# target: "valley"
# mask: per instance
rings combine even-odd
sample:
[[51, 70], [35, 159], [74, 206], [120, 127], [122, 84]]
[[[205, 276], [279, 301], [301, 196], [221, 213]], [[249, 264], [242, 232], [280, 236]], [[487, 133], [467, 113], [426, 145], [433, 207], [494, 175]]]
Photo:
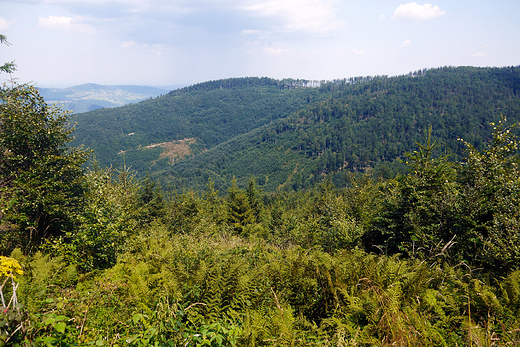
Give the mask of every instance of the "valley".
[[126, 104], [138, 102], [147, 98], [158, 96], [162, 94], [166, 94], [168, 90], [153, 87], [131, 86], [108, 86], [91, 83], [65, 88], [39, 88], [40, 94], [51, 104], [57, 104], [67, 110], [78, 113], [85, 112], [107, 107], [115, 107], [122, 106]]

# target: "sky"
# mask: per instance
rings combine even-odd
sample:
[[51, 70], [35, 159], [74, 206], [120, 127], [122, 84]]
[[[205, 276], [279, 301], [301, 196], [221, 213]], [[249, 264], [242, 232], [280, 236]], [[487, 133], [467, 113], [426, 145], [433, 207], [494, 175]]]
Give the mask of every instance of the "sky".
[[[116, 85], [125, 84], [155, 86], [186, 85], [224, 78], [250, 76], [315, 80], [328, 80], [353, 77], [382, 75], [395, 76], [422, 69], [446, 66], [520, 66], [520, 0], [435, 0], [431, 2], [409, 2], [401, 0], [112, 0], [0, 0], [0, 34], [6, 35], [10, 45], [0, 45], [0, 64], [15, 60], [18, 70], [12, 75], [21, 83], [33, 83], [42, 87], [67, 87], [85, 83]], [[2, 74], [0, 78], [4, 82], [9, 76]]]

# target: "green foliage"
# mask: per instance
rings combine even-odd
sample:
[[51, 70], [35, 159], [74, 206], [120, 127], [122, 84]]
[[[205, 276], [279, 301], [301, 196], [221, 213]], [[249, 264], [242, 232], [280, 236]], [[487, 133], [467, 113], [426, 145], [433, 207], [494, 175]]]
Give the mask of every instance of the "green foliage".
[[195, 192], [191, 191], [176, 195], [170, 205], [168, 216], [172, 229], [176, 233], [192, 233], [196, 232], [198, 224], [201, 222], [200, 217], [201, 201]]
[[77, 224], [75, 228], [69, 230], [48, 244], [48, 249], [57, 254], [64, 256], [70, 263], [75, 265], [83, 271], [110, 267], [114, 265], [118, 254], [124, 250], [126, 243], [140, 223], [150, 222], [155, 217], [154, 213], [160, 213], [158, 197], [153, 197], [148, 201], [144, 199], [139, 187], [132, 172], [126, 167], [119, 171], [108, 169], [101, 169], [96, 166], [85, 174], [85, 199], [81, 210], [77, 215]]
[[401, 252], [410, 256], [429, 257], [442, 255], [456, 234], [452, 222], [457, 204], [457, 187], [454, 181], [456, 172], [446, 155], [435, 158], [432, 153], [440, 146], [436, 141], [431, 142], [431, 128], [425, 145], [418, 144], [420, 149], [408, 155], [410, 171], [408, 175], [399, 177], [393, 182], [389, 182], [383, 203], [384, 208], [381, 214], [375, 218], [374, 228], [365, 235], [365, 248], [374, 245], [384, 245], [386, 251], [390, 253]]
[[334, 191], [331, 181], [328, 180], [318, 186], [318, 190], [317, 194], [304, 213], [295, 231], [297, 243], [304, 247], [321, 246], [326, 252], [334, 252], [340, 249], [350, 249], [358, 247], [363, 233], [363, 227], [354, 217], [348, 214], [346, 200], [342, 197], [337, 197]]
[[[210, 150], [192, 147], [193, 158], [174, 164], [194, 173], [194, 186], [205, 180], [207, 189], [162, 192], [152, 175], [139, 182], [126, 165], [120, 170], [95, 168], [82, 172], [86, 152], [64, 148], [71, 131], [63, 127], [67, 116], [47, 106], [30, 87], [3, 88], [0, 148], [1, 229], [6, 250], [18, 242], [24, 247], [3, 258], [1, 272], [7, 279], [0, 288], [4, 310], [0, 315], [0, 345], [27, 346], [121, 345], [138, 346], [407, 346], [516, 345], [520, 344], [519, 174], [515, 157], [518, 147], [513, 128], [500, 123], [494, 127], [493, 139], [483, 151], [477, 138], [464, 143], [468, 156], [459, 164], [457, 150], [450, 156], [441, 153], [434, 127], [425, 132], [426, 118], [444, 108], [454, 115], [459, 103], [470, 102], [458, 93], [459, 83], [445, 76], [454, 72], [465, 84], [464, 94], [477, 98], [486, 87], [476, 85], [472, 74], [496, 78], [504, 83], [492, 92], [514, 89], [518, 69], [437, 69], [392, 79], [384, 77], [339, 80], [319, 85], [305, 81], [258, 79], [234, 79], [209, 82], [169, 94], [175, 102], [213, 106], [218, 98], [253, 97], [254, 92], [287, 94], [286, 109], [272, 116], [284, 118], [262, 128], [254, 128], [268, 118], [250, 122], [264, 107], [247, 114], [243, 129], [231, 129], [241, 121], [233, 116], [222, 139], [203, 137]], [[398, 158], [415, 126], [427, 141], [408, 156], [408, 172], [389, 180], [381, 158]], [[249, 154], [242, 159], [241, 173], [266, 164], [257, 181], [250, 174], [248, 183], [233, 178], [236, 143], [256, 143], [242, 148]], [[302, 95], [314, 96], [330, 96], [287, 118], [286, 110], [298, 104]], [[363, 144], [350, 135], [386, 132], [383, 147], [367, 136]], [[218, 171], [196, 164], [195, 157], [216, 160]], [[515, 91], [499, 103], [502, 108], [516, 109]], [[42, 220], [53, 217], [36, 239], [25, 231], [37, 231]], [[37, 246], [43, 238], [47, 241], [40, 252], [27, 252], [29, 246]], [[411, 93], [421, 98], [403, 104], [400, 97]], [[248, 128], [254, 133], [223, 143]], [[220, 195], [217, 190], [230, 181], [227, 197]], [[197, 124], [193, 113], [178, 124]], [[171, 177], [173, 189], [186, 177]], [[234, 154], [215, 159], [223, 148]], [[447, 93], [437, 85], [440, 81], [453, 90]], [[389, 119], [402, 111], [404, 118]], [[392, 149], [393, 137], [401, 144]], [[264, 191], [269, 185], [279, 193]], [[361, 172], [346, 174], [348, 168]]]
[[460, 261], [500, 273], [518, 269], [519, 253], [518, 217], [520, 213], [518, 207], [520, 202], [518, 172], [514, 156], [518, 147], [517, 141], [513, 133], [514, 126], [508, 127], [501, 121], [494, 129], [492, 140], [484, 151], [479, 151], [465, 141], [469, 153], [463, 163], [455, 165], [448, 162], [446, 156], [433, 158], [431, 154], [436, 146], [429, 137], [425, 146], [420, 146], [420, 151], [409, 155], [411, 173], [388, 182], [381, 214], [376, 217], [370, 230], [364, 236], [365, 249], [369, 249], [374, 245], [383, 247], [390, 254], [400, 252], [408, 256], [415, 256], [425, 259], [449, 260], [454, 264]]
[[334, 256], [317, 250], [297, 248], [282, 249], [262, 243], [252, 243], [240, 238], [177, 234], [172, 237], [164, 226], [155, 225], [134, 240], [134, 248], [122, 256], [115, 267], [71, 282], [64, 260], [40, 256], [20, 259], [26, 266], [27, 277], [22, 283], [20, 298], [25, 303], [28, 316], [25, 321], [29, 328], [20, 335], [21, 341], [67, 345], [73, 343], [83, 344], [149, 346], [261, 346], [404, 345], [443, 346], [478, 344], [494, 341], [500, 345], [518, 343], [518, 275], [515, 271], [505, 278], [495, 280], [496, 285], [487, 284], [466, 267], [457, 267], [369, 254], [359, 250], [335, 252]]
[[[313, 186], [326, 175], [333, 175], [334, 183], [343, 182], [347, 171], [367, 172], [374, 168], [377, 174], [390, 178], [407, 170], [399, 160], [416, 148], [416, 142], [422, 142], [431, 126], [433, 136], [441, 142], [453, 161], [460, 161], [465, 147], [457, 138], [463, 137], [478, 150], [482, 150], [491, 129], [488, 124], [495, 119], [497, 108], [509, 119], [516, 121], [520, 110], [520, 101], [518, 97], [519, 67], [496, 68], [446, 67], [395, 77], [380, 76], [315, 83], [249, 78], [212, 81], [172, 92], [162, 97], [115, 109], [106, 109], [77, 115], [76, 141], [95, 149], [104, 167], [127, 160], [143, 177], [147, 172], [165, 188], [181, 192], [187, 189], [202, 190], [209, 178], [213, 179], [218, 190], [226, 192], [228, 183], [236, 176], [238, 186], [245, 186], [251, 174], [258, 178], [257, 185], [266, 192], [304, 189]], [[190, 146], [189, 155], [175, 160], [173, 167], [161, 154], [161, 147], [145, 148], [150, 144], [195, 138], [197, 142]], [[441, 155], [439, 147], [431, 154]]]
[[[12, 62], [9, 62], [5, 63], [1, 66], [0, 67], [0, 72], [12, 74], [15, 70], [16, 72], [16, 65], [13, 60]], [[4, 35], [0, 34], [0, 44], [4, 44], [9, 46], [11, 44], [7, 41], [7, 37]]]
[[2, 237], [2, 249], [6, 252], [18, 245], [28, 250], [50, 237], [60, 235], [65, 228], [70, 228], [73, 223], [73, 217], [81, 205], [84, 191], [81, 166], [89, 156], [88, 152], [78, 149], [69, 149], [63, 146], [69, 141], [72, 130], [67, 126], [68, 114], [53, 106], [48, 106], [34, 87], [23, 85], [10, 88], [5, 87], [0, 90], [0, 154], [0, 194], [1, 220], [8, 225]]
[[[106, 108], [76, 115], [74, 120], [78, 123], [74, 144], [83, 144], [95, 150], [100, 164], [106, 167], [112, 165], [121, 164], [124, 160], [143, 176], [149, 171], [154, 178], [153, 172], [166, 169], [171, 166], [166, 159], [160, 159], [161, 148], [145, 148], [149, 145], [185, 139], [197, 139], [190, 147], [190, 154], [201, 153], [207, 149], [287, 115], [305, 105], [320, 93], [314, 88], [287, 88], [284, 82], [265, 78], [241, 78], [204, 83], [173, 91], [164, 96], [117, 108]], [[169, 183], [176, 182], [178, 178], [174, 176], [160, 184]], [[200, 188], [207, 182], [208, 176], [201, 177]]]
[[367, 172], [374, 168], [375, 173], [391, 178], [398, 173], [406, 173], [406, 167], [399, 160], [405, 158], [405, 153], [416, 150], [416, 142], [423, 143], [431, 125], [432, 135], [444, 146], [433, 151], [435, 157], [451, 152], [450, 161], [460, 161], [464, 154], [464, 146], [457, 138], [464, 138], [478, 150], [482, 150], [492, 129], [488, 124], [496, 119], [498, 107], [508, 119], [514, 122], [519, 120], [520, 102], [518, 91], [520, 67], [496, 68], [446, 68], [422, 71], [414, 75], [391, 77], [381, 76], [362, 79], [340, 80], [325, 84], [319, 90], [319, 97], [289, 115], [218, 144], [175, 163], [171, 169], [157, 171], [151, 175], [178, 189], [202, 187], [210, 176], [221, 192], [234, 175], [239, 185], [245, 185], [251, 174], [258, 177], [258, 185], [266, 192], [309, 188], [331, 174], [337, 187], [341, 186], [349, 172]]
[[468, 246], [467, 252], [468, 256], [473, 256], [473, 261], [487, 268], [491, 267], [500, 270], [518, 269], [520, 258], [520, 252], [518, 216], [520, 216], [520, 187], [519, 172], [514, 156], [518, 149], [518, 141], [514, 133], [515, 125], [506, 127], [504, 118], [499, 124], [492, 123], [493, 129], [493, 137], [487, 148], [481, 152], [477, 151], [471, 144], [464, 142], [467, 148], [467, 157], [461, 166], [459, 178], [461, 202], [461, 216], [464, 233], [464, 241]]
[[244, 234], [247, 226], [260, 222], [262, 210], [262, 203], [260, 199], [260, 193], [256, 187], [256, 181], [251, 177], [246, 190], [239, 189], [236, 185], [236, 180], [233, 178], [232, 185], [228, 192], [227, 207], [228, 205], [228, 222], [237, 234]]
[[156, 182], [151, 181], [150, 177], [148, 175], [140, 184], [141, 186], [137, 198], [137, 209], [140, 215], [139, 218], [141, 223], [148, 224], [155, 220], [160, 220], [165, 218], [165, 203], [163, 194], [160, 188], [156, 186]]

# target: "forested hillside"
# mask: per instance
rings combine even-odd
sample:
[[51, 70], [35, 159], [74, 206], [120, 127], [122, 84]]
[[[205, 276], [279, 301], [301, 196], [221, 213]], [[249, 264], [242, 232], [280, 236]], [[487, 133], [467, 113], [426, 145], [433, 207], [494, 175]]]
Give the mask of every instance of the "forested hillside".
[[221, 195], [210, 180], [202, 193], [190, 191], [167, 197], [150, 178], [138, 181], [129, 169], [80, 169], [89, 153], [64, 146], [70, 138], [66, 113], [49, 107], [33, 87], [2, 88], [0, 150], [5, 155], [0, 158], [0, 278], [4, 281], [0, 289], [0, 345], [19, 346], [361, 346], [511, 346], [520, 344], [520, 173], [514, 156], [519, 146], [513, 127], [503, 120], [492, 125], [492, 136], [481, 151], [461, 140], [467, 151], [461, 162], [451, 163], [446, 156], [435, 156], [439, 144], [430, 135], [408, 155], [408, 174], [385, 180], [373, 179], [369, 174], [349, 176], [348, 187], [335, 188], [328, 179], [313, 188], [295, 192], [264, 193], [251, 178], [244, 190], [233, 181]]
[[319, 92], [327, 97], [303, 108], [287, 117], [230, 140], [207, 151], [179, 162], [169, 169], [162, 180], [174, 187], [201, 187], [210, 176], [220, 187], [235, 177], [244, 183], [251, 174], [257, 177], [260, 185], [266, 190], [295, 189], [312, 186], [326, 175], [333, 174], [339, 185], [344, 184], [344, 172], [363, 171], [374, 168], [377, 174], [390, 178], [404, 166], [394, 160], [402, 159], [405, 152], [414, 150], [417, 142], [424, 142], [428, 129], [432, 126], [432, 136], [442, 144], [435, 154], [450, 153], [452, 161], [460, 160], [464, 148], [458, 139], [463, 138], [480, 150], [491, 134], [490, 122], [499, 121], [502, 114], [512, 122], [520, 120], [520, 68], [445, 68], [420, 71], [406, 76], [362, 78], [335, 81], [323, 84]]
[[336, 184], [344, 184], [344, 172], [372, 170], [383, 177], [391, 177], [404, 169], [404, 164], [395, 161], [403, 158], [403, 153], [414, 150], [416, 142], [424, 141], [428, 128], [432, 126], [432, 136], [443, 145], [436, 152], [450, 153], [453, 161], [461, 159], [463, 147], [457, 138], [463, 138], [480, 150], [491, 134], [490, 122], [499, 120], [501, 115], [515, 122], [520, 116], [520, 67], [496, 68], [448, 67], [420, 71], [397, 77], [376, 76], [317, 82], [294, 80], [281, 81], [264, 78], [242, 78], [207, 82], [173, 91], [167, 95], [133, 105], [78, 114], [74, 145], [83, 144], [95, 150], [95, 156], [102, 166], [127, 164], [141, 175], [149, 173], [166, 187], [176, 190], [188, 188], [202, 189], [211, 177], [219, 188], [226, 187], [235, 176], [242, 186], [251, 175], [257, 177], [260, 187], [269, 191], [310, 187], [327, 175], [333, 175]]
[[74, 119], [77, 123], [73, 145], [84, 144], [94, 150], [99, 163], [105, 166], [126, 163], [141, 173], [163, 169], [168, 166], [168, 159], [157, 162], [161, 152], [160, 148], [143, 148], [150, 145], [187, 139], [197, 139], [191, 146], [191, 153], [199, 153], [218, 144], [278, 119], [283, 118], [319, 97], [320, 91], [314, 88], [296, 88], [293, 81], [281, 81], [265, 78], [240, 78], [203, 83], [173, 91], [166, 95], [135, 104], [112, 109], [103, 109], [77, 115]]
[[[361, 78], [321, 83], [264, 79], [230, 79], [196, 85], [132, 106], [77, 115], [79, 136], [100, 147], [98, 166], [87, 163], [93, 153], [70, 145], [73, 131], [68, 125], [72, 115], [47, 103], [33, 86], [13, 84], [0, 89], [0, 346], [339, 346], [520, 346], [520, 172], [518, 156], [519, 67], [511, 68], [446, 68], [417, 72], [408, 76]], [[111, 157], [158, 170], [142, 177], [126, 165], [109, 166]]]

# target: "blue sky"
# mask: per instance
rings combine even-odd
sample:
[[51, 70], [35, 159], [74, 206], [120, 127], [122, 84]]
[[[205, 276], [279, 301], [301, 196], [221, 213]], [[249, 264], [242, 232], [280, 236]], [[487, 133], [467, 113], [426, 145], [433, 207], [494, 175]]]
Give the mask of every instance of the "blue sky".
[[33, 82], [40, 86], [65, 87], [89, 82], [103, 84], [129, 84], [158, 86], [195, 83], [229, 77], [258, 76], [320, 80], [372, 75], [398, 75], [425, 68], [445, 66], [501, 66], [520, 65], [520, 0], [471, 1], [443, 0], [428, 2], [415, 2], [384, 0], [91, 0], [0, 0], [0, 33], [6, 35], [11, 46], [0, 46], [0, 63], [15, 60], [19, 70], [13, 75], [21, 82]]

